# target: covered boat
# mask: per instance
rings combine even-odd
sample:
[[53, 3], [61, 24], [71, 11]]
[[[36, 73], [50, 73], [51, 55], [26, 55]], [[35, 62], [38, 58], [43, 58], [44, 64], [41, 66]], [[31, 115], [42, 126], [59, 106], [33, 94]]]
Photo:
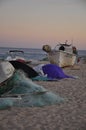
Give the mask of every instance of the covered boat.
[[7, 92], [10, 88], [6, 85], [8, 80], [12, 77], [15, 71], [14, 66], [13, 68], [12, 64], [7, 61], [0, 61], [0, 95], [4, 93], [5, 92]]

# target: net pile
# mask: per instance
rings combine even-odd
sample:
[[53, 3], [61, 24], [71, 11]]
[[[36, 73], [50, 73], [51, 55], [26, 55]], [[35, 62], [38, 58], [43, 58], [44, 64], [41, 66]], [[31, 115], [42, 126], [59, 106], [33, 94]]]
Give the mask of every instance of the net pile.
[[[4, 105], [4, 108], [8, 106], [12, 106], [25, 107], [29, 107], [27, 106], [31, 107], [34, 106], [39, 107], [47, 105], [57, 104], [62, 102], [65, 100], [58, 95], [51, 92], [50, 92], [42, 86], [36, 84], [31, 80], [25, 76], [24, 72], [20, 71], [16, 71], [12, 78], [8, 81], [7, 86], [7, 87], [11, 88], [10, 90], [2, 95], [3, 98], [0, 98], [0, 109], [2, 109]], [[2, 100], [4, 101], [2, 104]]]

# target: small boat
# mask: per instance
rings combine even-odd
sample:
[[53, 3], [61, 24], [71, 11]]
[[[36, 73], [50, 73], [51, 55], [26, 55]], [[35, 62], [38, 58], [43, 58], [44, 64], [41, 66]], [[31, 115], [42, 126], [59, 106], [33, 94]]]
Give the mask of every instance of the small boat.
[[13, 75], [15, 71], [14, 66], [13, 68], [12, 64], [7, 61], [0, 61], [0, 95], [4, 93], [5, 92], [6, 92], [10, 89], [8, 85], [7, 87], [7, 82]]
[[24, 51], [20, 50], [9, 50], [8, 54], [7, 52], [7, 58], [6, 56], [5, 60], [10, 61], [15, 61], [18, 60], [16, 61], [26, 62], [30, 62], [28, 61], [27, 61], [24, 55]]
[[[72, 47], [71, 43], [69, 46], [67, 43], [61, 44], [62, 43], [56, 45], [56, 46], [52, 51], [49, 46], [48, 48], [47, 46], [48, 50], [49, 51], [47, 51], [45, 46], [47, 45], [45, 45], [43, 46], [43, 50], [47, 52], [47, 54], [49, 60], [51, 64], [56, 64], [60, 66], [61, 67], [73, 66], [75, 64], [76, 60], [76, 58], [77, 54], [73, 53], [73, 48], [76, 49], [73, 47]], [[58, 48], [57, 50], [56, 48], [57, 46]]]

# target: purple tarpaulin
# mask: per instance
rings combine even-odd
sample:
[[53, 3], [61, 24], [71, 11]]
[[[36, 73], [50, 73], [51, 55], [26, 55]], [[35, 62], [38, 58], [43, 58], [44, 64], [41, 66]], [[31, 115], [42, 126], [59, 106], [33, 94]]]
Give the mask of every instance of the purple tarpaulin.
[[44, 74], [47, 74], [47, 77], [50, 78], [56, 79], [69, 78], [75, 78], [73, 76], [69, 76], [65, 74], [64, 73], [61, 67], [58, 66], [53, 64], [47, 64], [43, 66], [42, 67]]

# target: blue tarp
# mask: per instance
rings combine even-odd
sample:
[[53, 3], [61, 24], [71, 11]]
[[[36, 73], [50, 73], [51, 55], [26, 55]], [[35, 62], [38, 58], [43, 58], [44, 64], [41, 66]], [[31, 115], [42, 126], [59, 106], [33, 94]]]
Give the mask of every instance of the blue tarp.
[[69, 78], [75, 78], [72, 76], [67, 75], [63, 72], [62, 68], [56, 65], [52, 64], [47, 64], [43, 66], [42, 65], [43, 72], [46, 76], [46, 73], [48, 78], [56, 79]]

